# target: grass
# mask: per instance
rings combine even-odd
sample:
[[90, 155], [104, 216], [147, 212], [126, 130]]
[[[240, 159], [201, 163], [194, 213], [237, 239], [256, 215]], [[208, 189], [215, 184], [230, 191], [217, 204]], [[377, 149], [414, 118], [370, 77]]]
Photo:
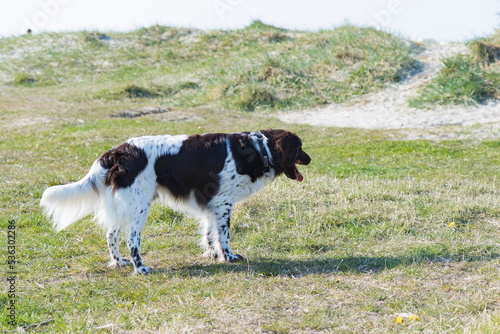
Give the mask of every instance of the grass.
[[429, 107], [435, 104], [442, 105], [475, 105], [492, 99], [496, 99], [500, 98], [500, 66], [498, 61], [500, 58], [500, 32], [488, 38], [478, 39], [473, 41], [468, 44], [471, 54], [467, 55], [460, 54], [443, 60], [443, 67], [429, 85], [425, 86], [420, 92], [418, 96], [409, 101], [410, 106], [420, 108], [424, 107]]
[[469, 43], [469, 46], [475, 59], [480, 62], [487, 64], [491, 64], [494, 63], [500, 59], [500, 30], [496, 32], [496, 33], [489, 37], [480, 39], [476, 39]]
[[[302, 41], [295, 34], [256, 22], [240, 32], [195, 32], [191, 30], [155, 27], [127, 34], [108, 34], [117, 44], [99, 38], [84, 40], [89, 33], [59, 35], [47, 34], [0, 40], [0, 53], [14, 56], [19, 48], [29, 51], [17, 58], [8, 58], [9, 68], [0, 88], [0, 188], [0, 228], [6, 232], [9, 220], [16, 220], [17, 279], [16, 326], [9, 326], [6, 308], [10, 300], [5, 289], [0, 293], [0, 332], [41, 324], [35, 331], [45, 333], [88, 332], [232, 332], [236, 333], [341, 332], [367, 333], [376, 332], [412, 333], [417, 332], [496, 332], [500, 326], [498, 286], [500, 214], [498, 170], [500, 141], [394, 141], [390, 131], [327, 128], [284, 124], [273, 118], [273, 109], [285, 108], [279, 85], [292, 84], [300, 71], [293, 62], [282, 62], [267, 54], [271, 45]], [[87, 218], [56, 235], [37, 204], [47, 186], [75, 181], [83, 177], [94, 160], [103, 152], [131, 137], [143, 135], [241, 131], [273, 127], [297, 131], [314, 162], [301, 170], [306, 179], [300, 184], [282, 177], [252, 199], [235, 207], [231, 247], [249, 260], [239, 264], [221, 264], [201, 257], [197, 222], [190, 217], [154, 204], [145, 229], [142, 248], [144, 262], [154, 268], [149, 276], [131, 275], [131, 268], [111, 269], [106, 266], [108, 258], [104, 233]], [[243, 81], [231, 89], [249, 89], [249, 93], [227, 97], [215, 78], [203, 79], [214, 59], [191, 57], [202, 54], [227, 55], [238, 49], [263, 60], [267, 70], [251, 65], [228, 69], [228, 82], [238, 82], [237, 69], [242, 69], [242, 78], [271, 78], [278, 80], [274, 101], [260, 91], [267, 79]], [[131, 119], [111, 117], [125, 110], [140, 110], [149, 106], [160, 106], [169, 112], [145, 114]], [[15, 73], [25, 73], [28, 77], [53, 79], [54, 85], [13, 84]], [[353, 28], [310, 35], [310, 45], [321, 45]], [[398, 39], [372, 30], [359, 30], [364, 35], [382, 39], [377, 42], [388, 46]], [[186, 42], [211, 44], [214, 50], [193, 47], [180, 53], [168, 51]], [[343, 43], [337, 46], [348, 53], [347, 62], [369, 52]], [[46, 43], [57, 54], [59, 66], [48, 65], [44, 52]], [[83, 49], [58, 47], [70, 44], [88, 43]], [[7, 251], [7, 234], [2, 232], [0, 247]], [[386, 73], [382, 64], [368, 72]], [[93, 66], [109, 69], [101, 72], [84, 70]], [[163, 55], [182, 67], [170, 66]], [[114, 58], [112, 65], [103, 65], [104, 59]], [[125, 46], [143, 44], [145, 50]], [[248, 103], [250, 107], [236, 107], [235, 103]], [[402, 315], [418, 315], [418, 321]], [[373, 80], [363, 74], [358, 80]], [[357, 87], [348, 94], [362, 93]], [[122, 253], [126, 253], [126, 244], [121, 242]], [[256, 101], [243, 98], [254, 95]], [[395, 53], [384, 58], [398, 58]], [[74, 57], [80, 51], [84, 58]]]
[[[400, 80], [416, 66], [414, 56], [416, 49], [413, 45], [391, 35], [371, 29], [364, 29], [348, 26], [329, 31], [312, 33], [285, 30], [267, 26], [258, 21], [244, 29], [233, 31], [205, 31], [155, 26], [130, 33], [111, 33], [103, 38], [100, 33], [47, 34], [39, 36], [26, 36], [15, 39], [3, 39], [1, 45], [7, 52], [21, 48], [27, 51], [8, 53], [3, 61], [4, 81], [16, 85], [45, 86], [56, 83], [59, 89], [73, 91], [78, 88], [79, 94], [71, 97], [89, 101], [144, 97], [142, 93], [136, 94], [123, 91], [124, 87], [136, 87], [147, 94], [159, 94], [163, 103], [177, 107], [190, 107], [205, 106], [252, 111], [258, 109], [290, 109], [348, 100], [354, 96], [377, 90], [386, 83]], [[179, 82], [185, 82], [188, 86], [178, 86]]]

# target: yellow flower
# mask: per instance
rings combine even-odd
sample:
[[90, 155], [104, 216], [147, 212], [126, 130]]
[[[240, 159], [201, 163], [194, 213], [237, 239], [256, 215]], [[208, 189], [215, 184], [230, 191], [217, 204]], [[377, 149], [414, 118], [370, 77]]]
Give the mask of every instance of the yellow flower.
[[453, 223], [452, 221], [449, 225], [450, 227], [454, 227], [455, 225], [454, 221]]
[[396, 323], [400, 324], [403, 323], [403, 318], [400, 316], [399, 315], [396, 319]]
[[408, 318], [416, 321], [419, 321], [420, 320], [419, 316], [413, 315], [412, 315]]

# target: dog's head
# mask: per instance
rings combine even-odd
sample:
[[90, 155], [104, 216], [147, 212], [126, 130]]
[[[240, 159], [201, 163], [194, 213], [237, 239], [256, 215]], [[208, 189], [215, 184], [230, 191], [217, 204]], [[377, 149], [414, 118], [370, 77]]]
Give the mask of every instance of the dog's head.
[[261, 132], [270, 140], [270, 148], [273, 152], [274, 163], [278, 175], [284, 173], [289, 178], [300, 182], [303, 180], [303, 176], [298, 169], [296, 165], [308, 165], [311, 161], [309, 155], [302, 150], [302, 140], [295, 134], [286, 130], [265, 130]]

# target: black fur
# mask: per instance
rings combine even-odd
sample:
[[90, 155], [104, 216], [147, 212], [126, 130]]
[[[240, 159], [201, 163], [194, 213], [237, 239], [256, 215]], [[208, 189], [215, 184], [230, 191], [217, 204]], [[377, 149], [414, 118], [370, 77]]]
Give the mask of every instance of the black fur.
[[106, 179], [105, 184], [110, 185], [113, 191], [120, 188], [125, 188], [131, 186], [138, 174], [146, 168], [148, 161], [145, 153], [142, 149], [127, 143], [123, 144], [110, 150], [102, 155], [99, 159], [100, 163], [103, 168], [109, 169]]
[[198, 135], [190, 136], [183, 144], [179, 152], [174, 155], [163, 155], [156, 160], [155, 167], [155, 171], [158, 185], [168, 188], [171, 193], [176, 197], [186, 199], [193, 190], [195, 198], [199, 204], [206, 205], [217, 192], [219, 188], [219, 173], [223, 169], [225, 160], [227, 156], [226, 141], [226, 134], [210, 134], [208, 135]]

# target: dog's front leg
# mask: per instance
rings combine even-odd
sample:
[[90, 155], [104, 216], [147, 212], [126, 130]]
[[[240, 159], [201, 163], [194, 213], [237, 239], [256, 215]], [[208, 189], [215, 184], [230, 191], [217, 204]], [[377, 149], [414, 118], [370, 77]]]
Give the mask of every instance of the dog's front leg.
[[230, 228], [233, 205], [226, 203], [224, 204], [212, 209], [212, 215], [209, 220], [209, 224], [211, 224], [211, 230], [215, 231], [215, 239], [213, 245], [213, 249], [217, 256], [221, 262], [236, 262], [244, 259], [241, 255], [233, 254], [230, 247]]

